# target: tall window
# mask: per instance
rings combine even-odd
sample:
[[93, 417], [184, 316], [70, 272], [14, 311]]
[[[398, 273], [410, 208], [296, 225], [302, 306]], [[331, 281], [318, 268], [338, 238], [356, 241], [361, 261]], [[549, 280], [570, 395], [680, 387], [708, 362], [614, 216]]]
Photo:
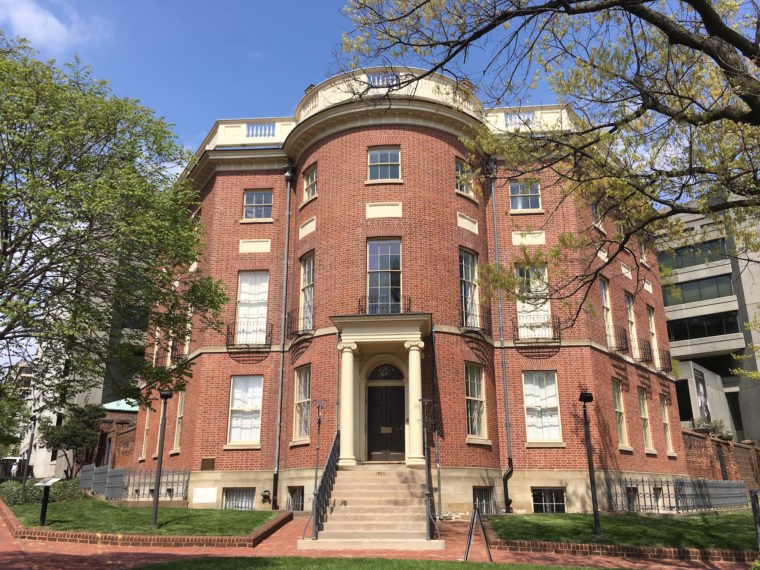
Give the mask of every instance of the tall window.
[[657, 339], [656, 328], [655, 313], [653, 308], [648, 306], [647, 309], [650, 343], [652, 352], [652, 361], [656, 367], [659, 363], [659, 353]]
[[267, 320], [268, 285], [268, 271], [247, 271], [239, 273], [239, 284], [237, 304], [236, 333], [235, 344], [265, 344]]
[[296, 369], [294, 400], [294, 419], [295, 423], [294, 432], [294, 439], [301, 439], [308, 438], [310, 433], [310, 390], [311, 368], [310, 364]]
[[244, 204], [243, 219], [272, 219], [272, 190], [249, 190], [244, 192]]
[[602, 222], [602, 214], [598, 204], [592, 202], [591, 207], [592, 216], [594, 225], [601, 226]]
[[641, 241], [640, 240], [638, 244], [639, 252], [639, 257], [640, 261], [646, 263], [646, 248], [645, 244]]
[[146, 410], [144, 430], [143, 440], [142, 447], [142, 452], [141, 457], [145, 459], [148, 455], [148, 438], [150, 422], [151, 410], [150, 406]]
[[525, 371], [523, 375], [526, 419], [527, 442], [558, 442], [562, 441], [556, 373], [555, 371]]
[[160, 441], [161, 430], [160, 426], [164, 419], [165, 413], [164, 406], [159, 403], [160, 409], [159, 418], [157, 428], [156, 451], [154, 455], [158, 454], [159, 445]]
[[401, 312], [401, 241], [392, 239], [386, 240], [373, 240], [368, 242], [368, 290], [367, 313], [372, 314], [388, 314]]
[[553, 330], [551, 318], [550, 304], [548, 297], [547, 271], [545, 266], [516, 265], [516, 272], [518, 292], [517, 306], [519, 334], [521, 339], [526, 338], [552, 338]]
[[468, 327], [478, 327], [478, 312], [476, 276], [477, 257], [473, 254], [465, 250], [459, 249], [459, 256], [460, 289], [461, 305], [462, 325]]
[[639, 357], [639, 353], [638, 340], [636, 334], [636, 329], [634, 305], [634, 300], [632, 295], [626, 292], [625, 297], [626, 310], [627, 312], [628, 326], [632, 355], [635, 359]]
[[479, 437], [485, 437], [484, 417], [483, 367], [479, 365], [471, 363], [465, 363], [465, 390], [467, 414], [467, 435]]
[[468, 172], [464, 161], [460, 159], [455, 159], [456, 185], [456, 190], [469, 196], [473, 196], [472, 186], [467, 177]]
[[541, 205], [540, 196], [540, 187], [538, 181], [512, 181], [510, 184], [510, 207], [512, 211], [519, 210], [535, 210], [540, 209]]
[[315, 164], [304, 172], [304, 201], [311, 199], [317, 195], [317, 165]]
[[181, 445], [181, 439], [183, 420], [184, 412], [185, 392], [184, 390], [178, 393], [177, 416], [176, 421], [174, 443], [173, 450], [179, 450]]
[[617, 429], [618, 434], [619, 446], [628, 446], [627, 425], [626, 427], [624, 405], [622, 393], [621, 382], [617, 379], [613, 379], [612, 383]]
[[651, 434], [646, 397], [646, 390], [640, 386], [638, 389], [638, 397], [640, 414], [645, 450], [649, 451], [653, 449], [652, 439]]
[[310, 253], [302, 258], [301, 263], [301, 284], [300, 307], [300, 320], [301, 330], [311, 330], [313, 327], [313, 299], [314, 277], [314, 254]]
[[600, 285], [602, 301], [602, 309], [608, 346], [615, 346], [615, 342], [611, 306], [609, 288], [609, 282], [605, 277], [600, 277]]
[[666, 448], [666, 453], [672, 453], [673, 449], [670, 428], [669, 418], [667, 408], [667, 401], [665, 395], [660, 394], [660, 404], [663, 426]]
[[242, 443], [259, 444], [260, 440], [261, 411], [263, 376], [233, 376], [231, 382], [230, 409], [228, 443]]
[[398, 180], [401, 178], [400, 173], [400, 151], [398, 147], [392, 147], [388, 148], [376, 148], [368, 150], [368, 180]]

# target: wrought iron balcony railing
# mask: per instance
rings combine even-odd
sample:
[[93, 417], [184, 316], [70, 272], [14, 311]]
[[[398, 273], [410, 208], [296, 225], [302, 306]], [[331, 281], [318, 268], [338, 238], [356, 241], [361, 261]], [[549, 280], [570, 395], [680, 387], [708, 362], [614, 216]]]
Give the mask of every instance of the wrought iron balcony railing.
[[672, 366], [671, 355], [669, 351], [663, 349], [659, 349], [658, 369], [663, 372], [672, 372]]
[[180, 339], [172, 342], [172, 346], [170, 358], [171, 358], [171, 363], [175, 364], [187, 358], [186, 349], [186, 339]]
[[268, 350], [271, 346], [272, 328], [272, 324], [267, 321], [266, 317], [257, 317], [253, 318], [247, 318], [237, 319], [234, 326], [227, 325], [226, 343], [227, 349], [238, 350]]
[[611, 331], [607, 330], [607, 343], [610, 350], [621, 353], [627, 353], [629, 348], [627, 330], [622, 326], [614, 326]]
[[409, 313], [411, 305], [410, 297], [406, 296], [397, 297], [377, 296], [361, 296], [358, 301], [357, 314], [370, 315], [383, 315]]
[[561, 342], [561, 322], [558, 316], [528, 314], [518, 314], [517, 318], [512, 320], [513, 328], [513, 341], [517, 344], [523, 343], [538, 344], [556, 344]]
[[287, 326], [286, 330], [288, 338], [294, 338], [313, 334], [315, 329], [314, 324], [315, 306], [308, 304], [293, 310], [288, 313], [287, 318]]
[[647, 363], [651, 363], [653, 359], [651, 344], [649, 340], [639, 337], [638, 340], [638, 352], [636, 356], [636, 360], [640, 362]]
[[492, 329], [491, 310], [489, 306], [473, 303], [463, 303], [460, 307], [460, 330], [473, 331], [481, 333], [492, 337]]
[[167, 366], [167, 357], [169, 356], [169, 352], [165, 346], [159, 344], [156, 348], [154, 357], [154, 362], [155, 366]]

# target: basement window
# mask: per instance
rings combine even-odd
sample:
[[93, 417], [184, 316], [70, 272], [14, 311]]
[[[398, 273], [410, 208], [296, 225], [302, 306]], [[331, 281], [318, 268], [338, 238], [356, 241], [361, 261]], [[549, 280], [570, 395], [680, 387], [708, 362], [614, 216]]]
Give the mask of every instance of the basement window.
[[533, 513], [566, 513], [565, 492], [565, 488], [532, 488], [533, 508]]
[[250, 487], [248, 488], [223, 488], [223, 509], [228, 510], [254, 510], [255, 497], [256, 487]]
[[293, 511], [304, 511], [304, 486], [288, 486], [288, 502], [286, 510]]
[[473, 486], [473, 508], [477, 507], [481, 514], [497, 514], [497, 509], [495, 500], [493, 487]]

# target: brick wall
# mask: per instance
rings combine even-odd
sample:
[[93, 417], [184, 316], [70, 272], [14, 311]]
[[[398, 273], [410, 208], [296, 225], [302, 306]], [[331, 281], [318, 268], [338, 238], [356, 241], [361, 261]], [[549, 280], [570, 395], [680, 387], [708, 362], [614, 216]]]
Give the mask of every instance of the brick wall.
[[[94, 455], [94, 461], [97, 466], [106, 465], [106, 455], [108, 454], [108, 465], [113, 468], [130, 467], [134, 462], [135, 427], [138, 413], [133, 412], [121, 412], [107, 411], [104, 419], [101, 424], [99, 440]], [[109, 449], [109, 439], [110, 441], [110, 452]]]
[[683, 437], [689, 476], [693, 478], [702, 478], [720, 480], [724, 478], [719, 456], [722, 454], [728, 480], [744, 480], [748, 489], [760, 488], [760, 450], [753, 445], [738, 444], [731, 441], [710, 438], [707, 434], [683, 430]]

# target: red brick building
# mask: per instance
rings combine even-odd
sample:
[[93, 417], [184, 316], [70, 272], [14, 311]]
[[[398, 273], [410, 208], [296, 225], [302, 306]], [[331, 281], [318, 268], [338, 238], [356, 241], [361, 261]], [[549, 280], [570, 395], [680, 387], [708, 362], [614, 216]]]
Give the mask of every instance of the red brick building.
[[[562, 193], [555, 174], [527, 180], [500, 168], [494, 181], [460, 177], [469, 154], [460, 139], [482, 122], [499, 132], [512, 128], [570, 129], [571, 113], [559, 106], [484, 110], [476, 98], [445, 77], [431, 76], [415, 88], [378, 98], [398, 76], [374, 69], [360, 76], [372, 88], [362, 101], [352, 96], [352, 77], [338, 76], [308, 90], [291, 118], [217, 121], [185, 174], [202, 190], [201, 219], [206, 231], [207, 252], [199, 267], [227, 284], [230, 301], [225, 310], [226, 335], [195, 329], [186, 351], [195, 366], [187, 390], [168, 401], [164, 467], [192, 469], [188, 501], [192, 507], [218, 507], [246, 497], [258, 506], [272, 494], [282, 508], [312, 494], [317, 428], [317, 401], [322, 403], [320, 465], [324, 465], [336, 428], [340, 429], [340, 469], [373, 462], [397, 461], [414, 470], [424, 466], [421, 398], [431, 398], [438, 421], [431, 425], [430, 450], [440, 465], [442, 511], [469, 512], [474, 501], [504, 509], [504, 477], [512, 457], [509, 492], [515, 511], [591, 509], [580, 391], [594, 394], [589, 410], [601, 506], [609, 478], [647, 474], [669, 477], [687, 473], [673, 385], [656, 255], [646, 249], [623, 255], [603, 271], [605, 279], [592, 285], [593, 311], [581, 312], [571, 327], [571, 306], [541, 299], [555, 278], [552, 268], [515, 265], [523, 248], [548, 251], [562, 232], [614, 232], [613, 221], [593, 221], [593, 212]], [[498, 259], [516, 270], [534, 302], [501, 301], [502, 338], [496, 298], [483, 305], [477, 290], [478, 266]], [[151, 413], [140, 409], [134, 460], [148, 468], [156, 460], [159, 416], [156, 405]], [[570, 274], [607, 258], [604, 250], [568, 259], [562, 270]]]

